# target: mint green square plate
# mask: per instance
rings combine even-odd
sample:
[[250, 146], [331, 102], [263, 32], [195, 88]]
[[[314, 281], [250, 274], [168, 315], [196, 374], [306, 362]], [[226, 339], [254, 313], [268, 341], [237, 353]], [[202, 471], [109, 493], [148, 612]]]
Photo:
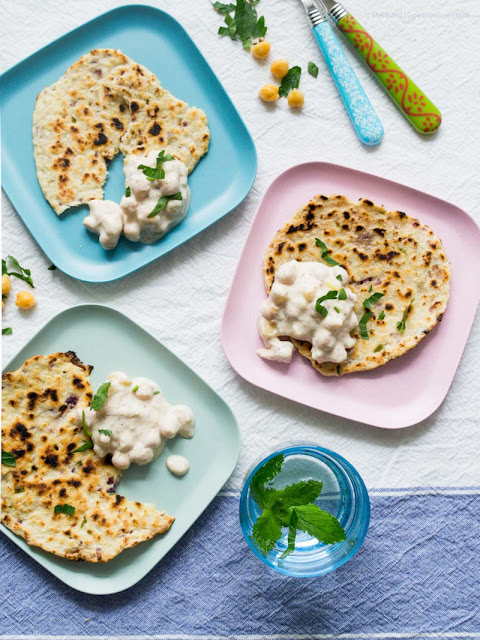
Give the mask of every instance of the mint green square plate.
[[[169, 402], [185, 404], [193, 409], [196, 419], [196, 434], [192, 440], [177, 438], [167, 444], [159, 458], [150, 464], [140, 467], [132, 465], [120, 480], [117, 491], [126, 498], [154, 504], [176, 518], [170, 532], [123, 552], [110, 562], [103, 564], [70, 561], [58, 558], [37, 548], [28, 546], [24, 540], [1, 525], [1, 530], [22, 549], [45, 568], [72, 588], [91, 594], [106, 595], [124, 590], [134, 585], [149, 572], [180, 539], [205, 509], [232, 473], [239, 455], [240, 439], [238, 426], [230, 408], [200, 377], [151, 335], [121, 313], [104, 306], [88, 304], [75, 307], [58, 314], [13, 358], [3, 371], [15, 371], [29, 358], [37, 354], [45, 355], [59, 351], [73, 350], [83, 362], [94, 365], [90, 382], [95, 390], [108, 374], [116, 370], [122, 370], [133, 376], [145, 376], [156, 380]], [[190, 460], [191, 469], [183, 478], [175, 477], [166, 469], [165, 460], [170, 453], [183, 454]]]

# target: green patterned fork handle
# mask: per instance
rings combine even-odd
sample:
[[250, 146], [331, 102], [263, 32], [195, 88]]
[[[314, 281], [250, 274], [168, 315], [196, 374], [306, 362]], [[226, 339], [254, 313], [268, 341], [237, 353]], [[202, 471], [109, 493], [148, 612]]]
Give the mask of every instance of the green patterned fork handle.
[[346, 11], [340, 3], [333, 0], [323, 0], [329, 15], [346, 38], [363, 60], [413, 127], [422, 134], [428, 134], [433, 132], [440, 126], [442, 118], [439, 110], [427, 97], [424, 93], [394, 61], [352, 15]]

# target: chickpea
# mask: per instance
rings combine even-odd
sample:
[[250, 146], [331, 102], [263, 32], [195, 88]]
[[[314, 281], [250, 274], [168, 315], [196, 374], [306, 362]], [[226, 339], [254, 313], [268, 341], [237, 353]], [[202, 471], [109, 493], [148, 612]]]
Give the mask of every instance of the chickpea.
[[27, 291], [19, 291], [17, 294], [15, 305], [22, 309], [30, 309], [36, 305], [36, 300], [33, 294]]
[[5, 275], [2, 275], [2, 295], [6, 295], [10, 292], [11, 288], [11, 282], [10, 278], [7, 274], [3, 274]]
[[287, 73], [289, 69], [289, 65], [287, 60], [283, 59], [276, 59], [272, 64], [270, 68], [271, 73], [275, 78], [280, 79], [284, 77]]
[[279, 92], [278, 87], [272, 84], [266, 84], [261, 88], [259, 92], [259, 96], [263, 101], [270, 102], [276, 102], [279, 98]]
[[265, 41], [260, 41], [252, 47], [252, 55], [257, 59], [262, 59], [266, 58], [270, 51], [271, 46], [269, 42]]
[[288, 103], [291, 108], [301, 108], [304, 104], [304, 94], [300, 90], [296, 89], [292, 89], [288, 95]]

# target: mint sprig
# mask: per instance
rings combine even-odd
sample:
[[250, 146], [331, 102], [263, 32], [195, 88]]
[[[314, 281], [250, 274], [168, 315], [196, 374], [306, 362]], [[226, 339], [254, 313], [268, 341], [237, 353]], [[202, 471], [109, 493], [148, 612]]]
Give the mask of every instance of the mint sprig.
[[329, 545], [346, 540], [345, 531], [335, 516], [321, 509], [314, 503], [322, 491], [322, 483], [314, 480], [303, 481], [288, 486], [279, 490], [271, 488], [270, 483], [280, 472], [284, 463], [284, 456], [281, 454], [271, 459], [256, 472], [250, 484], [250, 489], [252, 497], [263, 510], [253, 527], [252, 532], [253, 539], [261, 551], [268, 553], [274, 549], [277, 542], [282, 536], [282, 527], [288, 527], [288, 546], [280, 558], [284, 558], [295, 550], [296, 531], [304, 531], [321, 542]]

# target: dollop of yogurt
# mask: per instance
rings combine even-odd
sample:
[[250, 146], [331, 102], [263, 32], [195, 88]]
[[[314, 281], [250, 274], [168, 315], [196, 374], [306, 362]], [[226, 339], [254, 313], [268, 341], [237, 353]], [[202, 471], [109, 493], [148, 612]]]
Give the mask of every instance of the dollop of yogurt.
[[[261, 306], [258, 322], [258, 331], [263, 340], [265, 347], [256, 351], [261, 358], [288, 363], [293, 357], [294, 347], [290, 341], [279, 339], [289, 337], [312, 343], [312, 357], [317, 363], [328, 362], [341, 363], [347, 359], [347, 350], [354, 346], [356, 339], [349, 334], [359, 324], [354, 308], [357, 297], [347, 286], [349, 279], [347, 271], [339, 266], [330, 267], [317, 262], [301, 262], [292, 260], [280, 266], [278, 270], [268, 298]], [[325, 310], [322, 315], [316, 308], [316, 301], [333, 291], [337, 292], [335, 299], [326, 299], [320, 303]]]
[[108, 378], [110, 385], [107, 397], [103, 405], [98, 411], [77, 409], [77, 424], [82, 425], [82, 413], [85, 412], [85, 423], [91, 435], [95, 453], [102, 458], [108, 454], [112, 454], [112, 464], [121, 469], [127, 469], [132, 463], [142, 465], [149, 463], [159, 455], [167, 440], [179, 435], [186, 438], [193, 438], [195, 427], [193, 411], [185, 405], [173, 405], [169, 404], [155, 382], [147, 378], [141, 377], [131, 378], [123, 372], [114, 372]]
[[179, 476], [183, 476], [188, 472], [190, 468], [190, 464], [187, 458], [183, 456], [179, 455], [169, 455], [166, 461], [166, 465], [169, 471], [173, 474]]
[[160, 154], [156, 149], [145, 156], [130, 154], [126, 156], [124, 163], [125, 185], [125, 194], [118, 205], [115, 201], [94, 199], [89, 202], [90, 213], [82, 223], [91, 231], [98, 234], [100, 243], [106, 249], [114, 249], [122, 232], [129, 241], [150, 244], [161, 238], [173, 227], [181, 222], [187, 214], [192, 196], [188, 184], [188, 169], [184, 163], [175, 158], [162, 162], [161, 167], [164, 172], [164, 178], [149, 180], [140, 167], [155, 168]]

